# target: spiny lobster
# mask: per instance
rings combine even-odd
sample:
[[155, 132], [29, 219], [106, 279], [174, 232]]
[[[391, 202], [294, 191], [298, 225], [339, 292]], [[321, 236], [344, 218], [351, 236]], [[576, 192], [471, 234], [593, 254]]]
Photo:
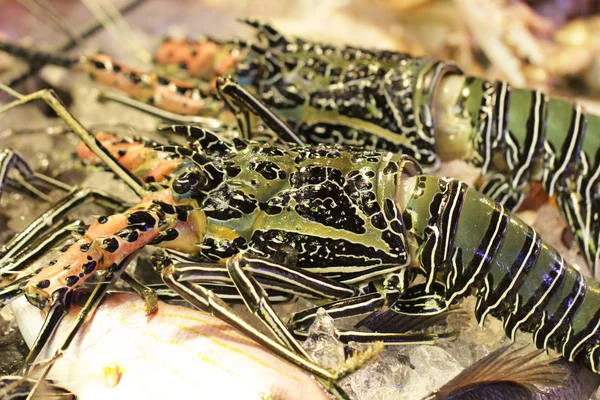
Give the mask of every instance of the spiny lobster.
[[[334, 318], [370, 313], [388, 306], [384, 319], [398, 314], [420, 316], [442, 312], [457, 300], [475, 291], [478, 297], [477, 316], [483, 321], [488, 313], [503, 320], [508, 335], [514, 337], [517, 330], [532, 331], [537, 347], [558, 349], [569, 361], [579, 360], [597, 373], [600, 318], [599, 286], [573, 268], [533, 230], [499, 204], [457, 181], [423, 174], [419, 163], [408, 155], [328, 145], [279, 147], [240, 139], [228, 141], [200, 128], [176, 125], [172, 129], [190, 138], [187, 146], [152, 144], [156, 164], [169, 157], [175, 165], [170, 177], [141, 186], [136, 175], [119, 164], [115, 156], [68, 113], [53, 93], [43, 90], [0, 108], [1, 113], [26, 102], [42, 98], [61, 116], [92, 152], [139, 194], [141, 202], [130, 207], [98, 191], [74, 191], [3, 248], [3, 273], [13, 273], [20, 258], [40, 250], [34, 243], [48, 221], [54, 222], [76, 204], [94, 197], [119, 213], [100, 219], [82, 232], [83, 236], [40, 271], [35, 271], [0, 289], [3, 305], [23, 293], [36, 306], [50, 310], [43, 331], [27, 362], [32, 362], [44, 339], [48, 338], [68, 305], [72, 291], [98, 271], [106, 271], [99, 288], [112, 280], [133, 253], [149, 244], [188, 254], [184, 255], [168, 251], [155, 254], [153, 261], [166, 284], [196, 307], [220, 317], [276, 353], [311, 372], [335, 391], [335, 380], [356, 368], [371, 352], [338, 374], [316, 365], [297, 342], [316, 315], [316, 308], [293, 315], [287, 328], [270, 305], [269, 298], [283, 300], [280, 294], [318, 299]], [[244, 121], [243, 114], [256, 110], [274, 132], [284, 135], [291, 130], [253, 96], [228, 78], [217, 80], [218, 91]], [[401, 343], [432, 343], [445, 334], [377, 332], [384, 321], [380, 315], [362, 322], [376, 332], [340, 331], [342, 341]], [[231, 288], [272, 331], [277, 339], [270, 339], [230, 310], [218, 293]], [[93, 305], [101, 299], [102, 289], [90, 301]], [[49, 231], [42, 240], [59, 231]]]

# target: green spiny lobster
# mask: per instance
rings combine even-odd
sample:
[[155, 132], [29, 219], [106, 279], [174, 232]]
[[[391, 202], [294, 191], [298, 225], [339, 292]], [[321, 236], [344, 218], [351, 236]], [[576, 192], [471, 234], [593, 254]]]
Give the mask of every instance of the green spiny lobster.
[[[362, 324], [375, 332], [340, 331], [341, 340], [396, 343], [434, 342], [439, 335], [398, 333], [394, 316], [436, 314], [462, 297], [475, 293], [479, 299], [476, 312], [482, 322], [488, 313], [503, 320], [509, 337], [519, 330], [533, 332], [536, 346], [556, 349], [571, 361], [578, 360], [598, 373], [600, 334], [600, 286], [574, 269], [534, 231], [499, 204], [455, 180], [426, 176], [413, 158], [395, 153], [327, 145], [278, 147], [239, 139], [229, 142], [197, 127], [175, 126], [171, 129], [190, 138], [187, 146], [150, 144], [158, 151], [180, 159], [180, 168], [164, 181], [145, 187], [69, 114], [51, 91], [33, 94], [0, 108], [1, 113], [25, 102], [42, 99], [52, 106], [89, 148], [140, 195], [140, 203], [130, 207], [97, 192], [94, 196], [119, 213], [100, 219], [82, 232], [83, 236], [40, 271], [35, 271], [1, 289], [2, 305], [23, 294], [35, 305], [50, 310], [39, 343], [51, 335], [74, 290], [96, 272], [108, 272], [102, 282], [110, 282], [137, 250], [149, 244], [186, 253], [162, 252], [153, 257], [165, 283], [194, 306], [218, 316], [264, 345], [330, 384], [345, 373], [329, 371], [315, 364], [297, 342], [316, 315], [316, 307], [294, 315], [286, 328], [268, 302], [280, 294], [317, 299], [335, 318], [376, 312], [389, 305], [389, 310], [365, 319]], [[12, 253], [13, 268], [4, 266], [0, 272], [14, 272], [14, 262], [40, 249], [30, 232], [64, 215], [64, 208], [72, 208], [82, 197], [81, 191], [74, 191], [3, 248], [2, 256]], [[270, 339], [232, 312], [217, 293], [232, 287], [250, 309], [271, 329], [277, 340]], [[246, 98], [228, 98], [229, 105], [261, 104], [230, 79], [217, 82], [225, 97], [231, 86]], [[267, 119], [270, 128], [279, 133], [283, 124]], [[27, 362], [34, 361], [37, 344]]]
[[[559, 208], [594, 275], [600, 250], [600, 225], [597, 182], [600, 175], [599, 139], [592, 134], [600, 129], [600, 117], [585, 113], [580, 106], [564, 100], [551, 98], [539, 91], [514, 88], [507, 83], [466, 76], [453, 64], [426, 58], [414, 58], [406, 54], [349, 47], [339, 48], [285, 37], [271, 27], [254, 21], [244, 21], [256, 28], [259, 44], [250, 44], [242, 41], [222, 42], [212, 39], [201, 42], [166, 39], [156, 52], [155, 61], [160, 64], [174, 64], [205, 80], [212, 80], [219, 74], [232, 73], [238, 82], [253, 89], [263, 101], [292, 127], [282, 139], [298, 144], [335, 143], [377, 150], [391, 151], [412, 156], [427, 170], [436, 170], [441, 160], [463, 159], [481, 168], [484, 175], [480, 190], [513, 211], [518, 208], [528, 191], [530, 182], [540, 182], [548, 195], [555, 196]], [[201, 91], [192, 84], [129, 69], [104, 55], [94, 55], [85, 61], [82, 66], [95, 80], [112, 85], [119, 81], [118, 87], [138, 99], [175, 113], [212, 115], [223, 109], [214, 104], [214, 95], [207, 92], [207, 83]], [[26, 58], [69, 66], [79, 64], [79, 60], [32, 52], [8, 43], [0, 43], [0, 48]], [[193, 120], [216, 128], [224, 124], [199, 117]], [[247, 121], [241, 132], [247, 137], [251, 136]]]
[[[233, 48], [246, 52], [231, 72], [240, 83], [252, 87], [263, 101], [290, 124], [302, 140], [308, 143], [335, 143], [396, 152], [412, 156], [427, 170], [436, 169], [441, 160], [463, 159], [480, 168], [485, 175], [480, 190], [513, 211], [518, 208], [527, 193], [529, 181], [541, 182], [548, 195], [555, 195], [559, 208], [593, 271], [599, 255], [600, 228], [598, 214], [598, 179], [600, 175], [600, 141], [594, 133], [600, 131], [600, 117], [585, 113], [580, 105], [550, 97], [539, 91], [515, 88], [506, 83], [465, 76], [456, 65], [427, 58], [414, 58], [406, 54], [346, 47], [340, 48], [285, 37], [271, 27], [254, 21], [244, 21], [257, 29], [258, 44], [209, 40], [203, 43], [222, 43], [222, 52], [227, 53]], [[156, 61], [165, 64], [176, 62], [188, 70], [203, 42], [175, 41], [166, 39], [157, 52]]]

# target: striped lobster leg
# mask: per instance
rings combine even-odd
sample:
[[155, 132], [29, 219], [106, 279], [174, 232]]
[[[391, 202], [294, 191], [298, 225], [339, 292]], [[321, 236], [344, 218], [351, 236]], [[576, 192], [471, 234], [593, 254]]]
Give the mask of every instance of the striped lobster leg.
[[[281, 328], [275, 336], [275, 341], [238, 316], [224, 301], [202, 285], [183, 279], [180, 274], [179, 262], [171, 260], [168, 256], [155, 254], [153, 262], [166, 285], [195, 307], [219, 318], [235, 327], [240, 331], [258, 343], [272, 351], [280, 357], [296, 365], [315, 376], [324, 387], [338, 399], [349, 399], [348, 395], [337, 385], [338, 381], [360, 367], [378, 354], [381, 350], [381, 345], [375, 345], [362, 352], [358, 356], [348, 360], [339, 371], [331, 371], [316, 364], [300, 345], [287, 331], [274, 312], [267, 311]], [[268, 301], [266, 295], [260, 298], [265, 305]], [[260, 288], [257, 283], [254, 288]], [[245, 293], [241, 293], [243, 298]]]

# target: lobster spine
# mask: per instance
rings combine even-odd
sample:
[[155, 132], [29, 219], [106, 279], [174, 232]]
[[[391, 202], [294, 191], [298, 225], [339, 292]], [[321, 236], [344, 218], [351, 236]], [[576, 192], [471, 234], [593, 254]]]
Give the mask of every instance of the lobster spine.
[[[583, 277], [579, 271], [569, 265], [556, 250], [544, 242], [535, 231], [495, 202], [457, 181], [421, 175], [416, 177], [414, 192], [407, 202], [403, 214], [411, 241], [415, 240], [419, 250], [413, 263], [422, 270], [427, 279], [426, 293], [435, 282], [442, 288], [446, 306], [476, 290], [478, 299], [475, 312], [481, 324], [489, 314], [502, 320], [508, 337], [513, 338], [518, 330], [533, 333], [536, 346], [540, 348], [554, 348], [570, 360], [581, 358], [594, 372], [598, 372], [599, 361], [596, 349], [600, 346], [600, 288], [595, 281]], [[460, 212], [466, 208], [469, 212]]]

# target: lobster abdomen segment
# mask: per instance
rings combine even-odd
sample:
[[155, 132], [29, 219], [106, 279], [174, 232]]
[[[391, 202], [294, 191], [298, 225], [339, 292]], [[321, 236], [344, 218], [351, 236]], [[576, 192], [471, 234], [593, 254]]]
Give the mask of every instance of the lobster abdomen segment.
[[508, 337], [514, 338], [517, 330], [532, 332], [537, 346], [541, 348], [553, 348], [572, 361], [578, 357], [594, 371], [598, 372], [598, 355], [595, 348], [600, 347], [600, 288], [595, 281], [583, 277], [580, 272], [568, 264], [556, 250], [544, 242], [535, 231], [495, 202], [457, 181], [421, 175], [416, 177], [414, 192], [404, 208], [404, 216], [410, 237], [420, 248], [413, 263], [420, 267], [430, 285], [436, 281], [444, 287], [444, 297], [448, 306], [453, 302], [476, 291], [478, 298], [476, 313], [481, 323], [489, 313], [502, 320]]

